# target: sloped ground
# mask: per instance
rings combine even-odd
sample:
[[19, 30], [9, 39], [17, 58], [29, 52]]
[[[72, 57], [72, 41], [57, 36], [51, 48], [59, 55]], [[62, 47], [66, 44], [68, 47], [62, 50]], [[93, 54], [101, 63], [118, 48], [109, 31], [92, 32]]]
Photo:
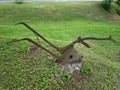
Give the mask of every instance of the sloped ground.
[[[119, 84], [120, 78], [120, 38], [120, 16], [110, 14], [104, 11], [99, 5], [99, 3], [87, 2], [77, 3], [73, 2], [74, 3], [25, 3], [21, 4], [9, 3], [0, 3], [0, 47], [0, 69], [1, 67], [0, 74], [0, 89], [19, 89], [21, 90], [26, 89], [30, 90], [33, 89], [42, 90], [40, 89], [47, 90], [51, 89], [54, 90], [111, 90], [119, 90], [120, 86]], [[19, 22], [23, 22], [23, 21], [27, 23], [53, 43], [58, 46], [64, 46], [68, 44], [79, 36], [85, 37], [89, 36], [100, 37], [107, 37], [111, 34], [117, 43], [106, 41], [88, 41], [92, 48], [90, 49], [86, 48], [81, 45], [77, 44], [76, 49], [84, 55], [83, 67], [81, 73], [83, 77], [90, 77], [87, 79], [83, 78], [79, 81], [74, 80], [70, 75], [68, 72], [62, 73], [61, 77], [55, 77], [55, 74], [59, 72], [60, 67], [54, 63], [51, 62], [51, 57], [43, 51], [41, 49], [38, 54], [31, 55], [26, 52], [31, 45], [27, 42], [20, 42], [12, 44], [7, 44], [5, 43], [13, 39], [19, 39], [24, 37], [28, 37], [36, 40], [33, 34], [29, 31], [22, 25], [14, 25]], [[42, 40], [41, 44], [48, 47]], [[51, 51], [56, 52], [52, 49], [50, 48]], [[58, 55], [60, 54], [55, 54]]]

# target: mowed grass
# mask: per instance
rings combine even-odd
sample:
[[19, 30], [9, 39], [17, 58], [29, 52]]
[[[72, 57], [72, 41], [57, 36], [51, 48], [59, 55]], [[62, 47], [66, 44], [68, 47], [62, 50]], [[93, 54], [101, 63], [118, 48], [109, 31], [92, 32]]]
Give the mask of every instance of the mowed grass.
[[[70, 2], [68, 3], [25, 3], [21, 4], [9, 3], [0, 3], [0, 69], [1, 67], [0, 74], [0, 89], [5, 89], [9, 90], [10, 89], [14, 90], [18, 89], [23, 90], [25, 89], [30, 90], [34, 89], [39, 90], [51, 90], [49, 89], [56, 90], [63, 90], [67, 89], [72, 90], [119, 90], [120, 88], [120, 30], [120, 16], [110, 14], [103, 10], [100, 6], [100, 2]], [[11, 44], [5, 44], [13, 39], [20, 39], [26, 37], [36, 40], [34, 34], [28, 30], [28, 29], [21, 25], [14, 25], [20, 22], [25, 22], [28, 24], [55, 45], [60, 47], [64, 46], [68, 44], [74, 40], [79, 36], [84, 37], [90, 37], [88, 36], [97, 37], [107, 37], [110, 35], [115, 39], [117, 43], [115, 43], [108, 41], [86, 41], [90, 44], [91, 48], [89, 49], [79, 44], [75, 46], [79, 53], [80, 51], [84, 56], [83, 65], [87, 65], [90, 69], [90, 73], [83, 76], [89, 76], [89, 80], [83, 79], [77, 82], [71, 78], [65, 78], [63, 73], [63, 78], [58, 78], [54, 75], [59, 72], [59, 67], [55, 64], [50, 61], [50, 56], [41, 50], [37, 55], [32, 56], [26, 53], [31, 44], [24, 41]], [[42, 40], [41, 44], [48, 47]], [[58, 52], [52, 51], [56, 54]]]

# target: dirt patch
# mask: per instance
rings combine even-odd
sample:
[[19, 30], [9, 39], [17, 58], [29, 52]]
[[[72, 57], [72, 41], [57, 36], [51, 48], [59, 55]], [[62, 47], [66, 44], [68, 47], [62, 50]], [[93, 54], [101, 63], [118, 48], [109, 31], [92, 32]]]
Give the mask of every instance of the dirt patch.
[[82, 80], [89, 80], [90, 76], [91, 75], [86, 75], [79, 72], [74, 72], [72, 75], [76, 82], [77, 81], [78, 82]]

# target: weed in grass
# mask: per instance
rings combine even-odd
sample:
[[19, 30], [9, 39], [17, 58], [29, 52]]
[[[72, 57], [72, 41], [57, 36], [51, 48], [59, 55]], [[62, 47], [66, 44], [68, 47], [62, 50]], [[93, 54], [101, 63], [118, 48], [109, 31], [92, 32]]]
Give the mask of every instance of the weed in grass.
[[82, 75], [83, 74], [89, 75], [91, 71], [90, 66], [88, 64], [84, 63], [83, 64], [80, 71], [81, 71]]

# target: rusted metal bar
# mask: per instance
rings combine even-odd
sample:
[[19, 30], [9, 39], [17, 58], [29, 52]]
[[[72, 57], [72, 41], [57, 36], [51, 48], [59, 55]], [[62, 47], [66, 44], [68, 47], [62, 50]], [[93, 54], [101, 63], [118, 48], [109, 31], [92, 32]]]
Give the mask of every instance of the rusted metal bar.
[[51, 43], [45, 38], [32, 28], [27, 24], [23, 22], [21, 22], [17, 24], [21, 24], [25, 26], [35, 34], [41, 38], [50, 45], [57, 50], [58, 50], [58, 47], [57, 47]]
[[26, 40], [34, 44], [42, 49], [53, 56], [53, 57], [57, 58], [55, 54], [45, 48], [39, 44], [29, 38], [21, 38], [23, 39], [15, 40], [14, 40], [9, 43], [16, 42]]
[[116, 42], [110, 35], [108, 38], [102, 38], [90, 37], [83, 38], [79, 37], [74, 41], [68, 45], [66, 46], [66, 50], [67, 49], [72, 46], [74, 46], [74, 44], [79, 43], [81, 43], [88, 48], [90, 48], [90, 45], [85, 42], [84, 40], [107, 40], [111, 41]]

